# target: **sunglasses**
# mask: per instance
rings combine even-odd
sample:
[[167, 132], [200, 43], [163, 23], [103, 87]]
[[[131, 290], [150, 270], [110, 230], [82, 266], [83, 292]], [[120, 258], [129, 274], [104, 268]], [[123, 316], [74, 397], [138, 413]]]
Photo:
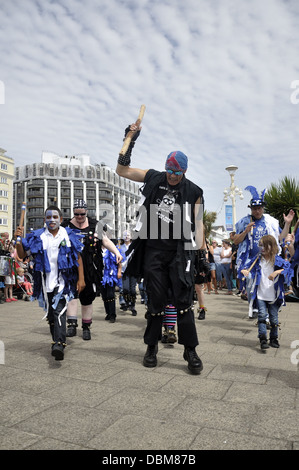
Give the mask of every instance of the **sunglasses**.
[[183, 171], [175, 171], [170, 169], [166, 169], [166, 173], [167, 172], [170, 174], [176, 174], [174, 175], [178, 176], [183, 174]]
[[74, 215], [75, 217], [84, 216], [87, 214], [85, 213], [75, 213], [74, 211]]

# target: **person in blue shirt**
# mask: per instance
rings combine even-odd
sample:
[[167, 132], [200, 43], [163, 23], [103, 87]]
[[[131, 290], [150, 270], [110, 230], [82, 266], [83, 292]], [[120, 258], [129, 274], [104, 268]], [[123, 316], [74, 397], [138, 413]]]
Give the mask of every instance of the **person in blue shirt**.
[[[237, 259], [237, 273], [241, 286], [244, 284], [242, 282], [243, 276], [241, 272], [247, 261], [257, 255], [259, 251], [259, 240], [265, 235], [271, 235], [275, 238], [278, 248], [278, 254], [281, 250], [280, 243], [288, 234], [293, 218], [295, 214], [293, 210], [289, 211], [288, 215], [283, 214], [285, 224], [283, 230], [279, 227], [279, 221], [268, 214], [264, 213], [265, 202], [264, 201], [265, 189], [260, 196], [255, 186], [247, 186], [244, 190], [248, 190], [252, 196], [249, 206], [251, 213], [239, 220], [236, 225], [236, 233], [233, 240], [234, 244], [238, 246]], [[253, 318], [255, 307], [250, 301], [250, 294], [247, 290], [249, 305], [249, 318]]]

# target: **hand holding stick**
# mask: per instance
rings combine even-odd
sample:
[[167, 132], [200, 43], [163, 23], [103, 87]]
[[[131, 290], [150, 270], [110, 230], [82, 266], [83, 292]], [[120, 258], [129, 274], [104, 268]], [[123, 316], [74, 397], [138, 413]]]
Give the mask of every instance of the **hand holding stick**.
[[[125, 155], [128, 149], [136, 130], [130, 130], [127, 134], [124, 140], [124, 142], [119, 154], [120, 155]], [[138, 129], [139, 128], [145, 112], [145, 105], [141, 105], [139, 115], [135, 123], [135, 125]]]
[[[19, 223], [19, 227], [23, 227], [24, 223], [25, 212], [26, 208], [26, 203], [24, 202], [22, 203], [21, 214]], [[19, 234], [17, 237], [16, 245], [21, 244], [21, 237]]]
[[[258, 260], [259, 259], [259, 255], [258, 255], [251, 265], [247, 270], [243, 270], [241, 271], [242, 273], [245, 277], [243, 277], [242, 279], [244, 282], [245, 278], [246, 276], [247, 277], [250, 272]], [[246, 275], [245, 273], [246, 271]]]

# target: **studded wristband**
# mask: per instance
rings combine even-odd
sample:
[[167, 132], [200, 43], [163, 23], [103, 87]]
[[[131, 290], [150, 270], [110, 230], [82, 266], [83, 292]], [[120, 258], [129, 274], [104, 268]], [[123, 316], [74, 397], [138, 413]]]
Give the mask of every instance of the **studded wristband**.
[[129, 157], [132, 156], [127, 154], [127, 152], [125, 155], [119, 154], [118, 163], [120, 165], [125, 166], [129, 166], [131, 162], [131, 158]]

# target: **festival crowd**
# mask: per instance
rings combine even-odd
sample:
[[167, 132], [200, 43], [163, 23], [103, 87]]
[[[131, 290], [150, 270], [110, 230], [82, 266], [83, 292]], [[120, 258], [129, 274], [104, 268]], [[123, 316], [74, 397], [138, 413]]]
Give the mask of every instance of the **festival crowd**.
[[135, 317], [138, 313], [137, 296], [139, 291], [142, 304], [146, 305], [144, 340], [146, 347], [143, 363], [144, 367], [157, 367], [158, 342], [184, 345], [183, 357], [191, 374], [199, 375], [204, 366], [195, 349], [199, 344], [196, 321], [209, 320], [205, 302], [205, 295], [218, 295], [221, 290], [226, 295], [237, 295], [248, 303], [248, 318], [257, 320], [260, 349], [279, 348], [279, 311], [288, 297], [299, 302], [299, 238], [298, 221], [294, 224], [295, 212], [291, 209], [283, 216], [284, 224], [281, 228], [277, 220], [265, 212], [265, 191], [260, 192], [253, 186], [246, 186], [251, 195], [248, 215], [239, 220], [229, 239], [219, 242], [206, 236], [203, 221], [204, 199], [203, 190], [187, 178], [188, 158], [182, 151], [173, 151], [166, 158], [165, 171], [147, 170], [131, 167], [131, 153], [142, 128], [137, 124], [131, 124], [125, 131], [125, 139], [129, 133], [133, 136], [125, 153], [119, 155], [116, 171], [120, 176], [141, 183], [141, 201], [136, 225], [123, 233], [121, 239], [113, 240], [109, 235], [110, 227], [89, 216], [85, 200], [75, 200], [71, 219], [63, 219], [60, 209], [54, 205], [46, 208], [43, 228], [24, 234], [20, 225], [15, 231], [13, 240], [9, 240], [8, 233], [0, 234], [0, 303], [5, 305], [22, 299], [38, 301], [48, 322], [52, 339], [51, 354], [56, 360], [63, 360], [68, 337], [77, 336], [80, 307], [82, 336], [84, 341], [92, 339], [93, 302], [100, 295], [104, 304], [106, 322], [115, 323], [118, 309]]

